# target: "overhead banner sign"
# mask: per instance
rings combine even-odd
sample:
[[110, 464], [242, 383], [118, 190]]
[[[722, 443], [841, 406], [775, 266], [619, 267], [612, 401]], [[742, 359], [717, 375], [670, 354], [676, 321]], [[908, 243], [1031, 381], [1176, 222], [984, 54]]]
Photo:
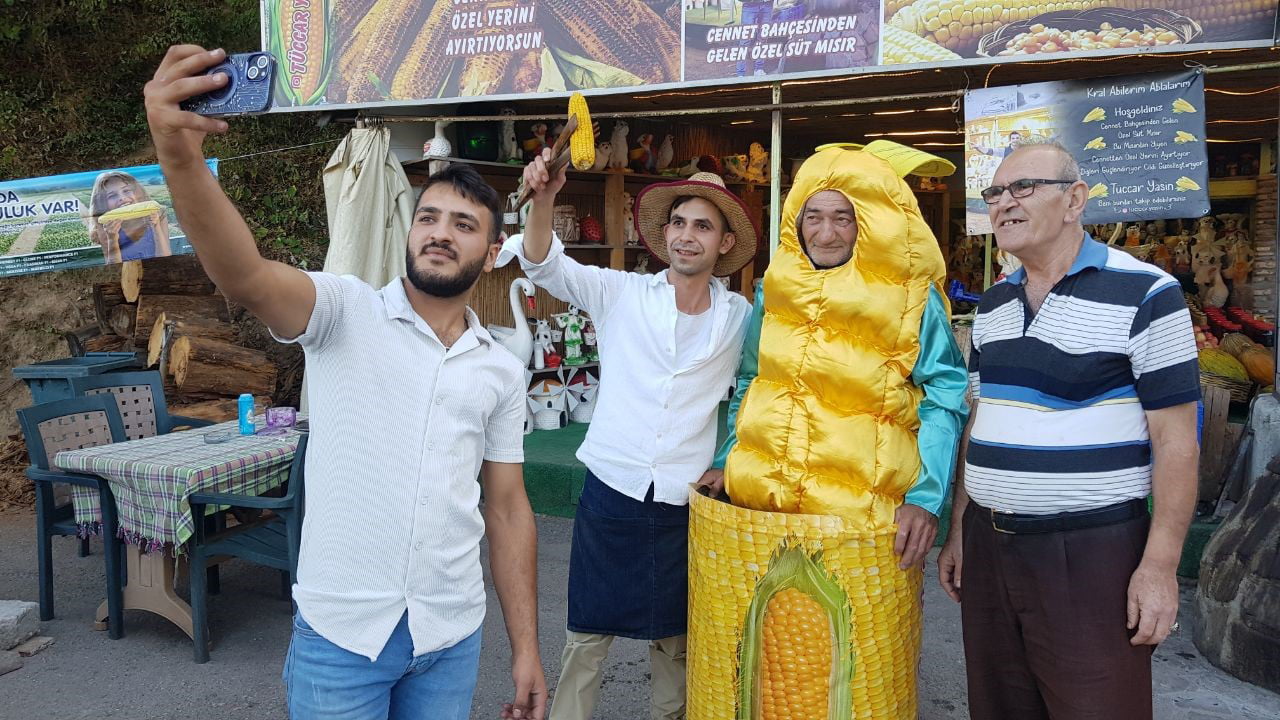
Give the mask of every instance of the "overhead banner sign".
[[966, 221], [968, 234], [992, 233], [986, 206], [979, 192], [993, 183], [992, 178], [1002, 159], [1019, 145], [1049, 141], [1058, 142], [1072, 153], [1090, 190], [1083, 223], [1090, 224], [1201, 217], [1209, 211], [1203, 72], [1193, 70], [1178, 73], [1112, 77], [989, 88], [965, 93], [966, 143], [965, 155]]
[[275, 105], [347, 104], [532, 93], [547, 93], [674, 83], [681, 79], [681, 0], [616, 0], [589, 2], [574, 0], [424, 0], [417, 2], [336, 2], [332, 0], [262, 0], [267, 49], [280, 60]]
[[941, 66], [999, 60], [1183, 50], [1215, 45], [1264, 46], [1272, 43], [1277, 15], [1276, 3], [1235, 0], [1076, 0], [1071, 10], [1051, 10], [1056, 3], [1018, 7], [970, 0], [951, 4], [936, 0], [418, 0], [261, 0], [263, 45], [279, 60], [275, 108], [423, 103], [456, 98], [562, 94], [577, 90], [637, 89], [691, 82], [722, 83], [757, 82], [759, 77], [792, 78], [903, 64]]
[[[81, 268], [193, 252], [177, 222], [168, 190], [158, 164], [103, 171], [95, 171], [0, 182], [0, 278], [48, 271]], [[217, 175], [217, 160], [208, 160], [210, 171]]]

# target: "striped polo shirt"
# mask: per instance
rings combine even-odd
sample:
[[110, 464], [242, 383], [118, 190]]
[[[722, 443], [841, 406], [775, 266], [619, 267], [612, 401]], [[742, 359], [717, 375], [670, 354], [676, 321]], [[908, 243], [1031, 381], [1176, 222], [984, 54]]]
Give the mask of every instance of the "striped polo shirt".
[[1025, 297], [1025, 272], [1021, 269], [983, 293], [974, 325], [970, 365], [970, 386], [978, 408], [968, 444], [964, 483], [969, 495], [977, 504], [997, 511], [1038, 514], [1085, 510], [1148, 496], [1151, 487], [1152, 455], [1145, 412], [1199, 400], [1198, 355], [1189, 314], [1178, 281], [1160, 269], [1086, 236], [1078, 255], [1066, 276], [1048, 293], [1038, 313], [1032, 314]]

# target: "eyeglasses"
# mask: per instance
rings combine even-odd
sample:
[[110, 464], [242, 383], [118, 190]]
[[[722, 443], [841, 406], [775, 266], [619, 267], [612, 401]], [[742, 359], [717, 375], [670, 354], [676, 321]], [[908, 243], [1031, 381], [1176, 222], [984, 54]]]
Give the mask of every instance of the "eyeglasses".
[[1013, 198], [1022, 198], [1030, 196], [1038, 185], [1057, 184], [1074, 184], [1075, 180], [1037, 179], [1026, 178], [1016, 180], [1005, 186], [993, 185], [982, 190], [980, 194], [986, 204], [991, 205], [998, 203], [1006, 189]]

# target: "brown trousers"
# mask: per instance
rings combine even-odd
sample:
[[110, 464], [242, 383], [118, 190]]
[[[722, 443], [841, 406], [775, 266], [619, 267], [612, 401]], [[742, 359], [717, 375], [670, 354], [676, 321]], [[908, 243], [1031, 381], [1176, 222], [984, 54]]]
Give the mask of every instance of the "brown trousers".
[[1007, 534], [996, 531], [971, 503], [965, 514], [963, 527], [962, 618], [970, 713], [972, 720], [1148, 720], [1152, 717], [1151, 668], [1152, 646], [1131, 647], [1126, 622], [1127, 585], [1142, 556], [1150, 521], [1144, 517], [1104, 527], [1038, 534]]

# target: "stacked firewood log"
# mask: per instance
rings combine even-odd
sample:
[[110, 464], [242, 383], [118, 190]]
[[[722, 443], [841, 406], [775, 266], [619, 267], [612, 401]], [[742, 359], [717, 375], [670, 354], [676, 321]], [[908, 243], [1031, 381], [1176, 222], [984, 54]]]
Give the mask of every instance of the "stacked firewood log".
[[236, 398], [242, 393], [253, 394], [264, 408], [276, 388], [277, 366], [262, 352], [239, 345], [227, 303], [192, 255], [184, 255], [122, 264], [119, 282], [94, 285], [92, 290], [97, 324], [65, 334], [71, 353], [121, 351], [145, 353], [146, 367], [158, 369], [164, 378], [166, 399], [171, 413], [222, 421], [236, 417]]

